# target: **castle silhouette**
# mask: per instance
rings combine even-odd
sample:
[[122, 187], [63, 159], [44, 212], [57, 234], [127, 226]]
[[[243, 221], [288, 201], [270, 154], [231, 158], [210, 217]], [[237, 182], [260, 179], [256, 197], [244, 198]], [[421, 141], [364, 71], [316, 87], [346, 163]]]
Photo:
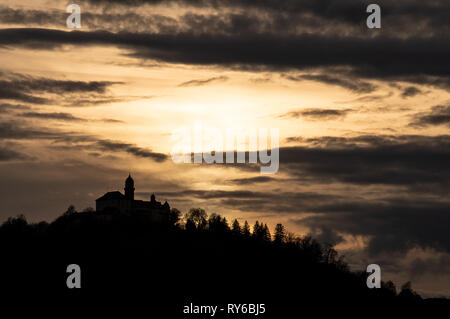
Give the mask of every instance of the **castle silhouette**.
[[96, 200], [96, 212], [109, 211], [117, 211], [124, 214], [137, 213], [148, 213], [156, 215], [166, 214], [170, 214], [170, 207], [166, 200], [164, 204], [155, 200], [155, 194], [151, 194], [150, 201], [136, 200], [134, 198], [134, 193], [135, 189], [134, 185], [134, 181], [130, 174], [125, 181], [125, 189], [124, 187], [125, 195], [118, 191], [107, 192], [107, 193]]

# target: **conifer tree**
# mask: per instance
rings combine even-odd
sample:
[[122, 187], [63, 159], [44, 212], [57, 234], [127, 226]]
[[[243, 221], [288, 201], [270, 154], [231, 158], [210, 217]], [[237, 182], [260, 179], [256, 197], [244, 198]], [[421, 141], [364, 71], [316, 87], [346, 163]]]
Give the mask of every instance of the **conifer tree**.
[[264, 224], [264, 226], [262, 228], [262, 239], [265, 241], [270, 242], [271, 240], [271, 234], [268, 226], [266, 225], [268, 224]]
[[253, 231], [252, 236], [257, 239], [259, 239], [261, 234], [261, 227], [259, 223], [259, 221], [256, 221], [253, 227]]
[[239, 223], [237, 219], [235, 219], [232, 224], [232, 232], [236, 234], [241, 234], [241, 228]]
[[276, 225], [275, 230], [274, 237], [274, 241], [276, 244], [280, 244], [284, 242], [285, 240], [285, 235], [286, 237], [285, 231], [285, 227], [281, 224], [280, 223]]
[[250, 227], [247, 221], [245, 221], [242, 231], [243, 236], [247, 238], [250, 237]]

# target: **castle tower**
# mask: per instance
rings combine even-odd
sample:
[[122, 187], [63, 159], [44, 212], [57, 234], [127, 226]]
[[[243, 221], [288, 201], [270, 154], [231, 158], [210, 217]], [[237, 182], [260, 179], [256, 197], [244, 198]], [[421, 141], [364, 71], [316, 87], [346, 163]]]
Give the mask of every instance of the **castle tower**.
[[124, 187], [125, 195], [126, 199], [133, 200], [134, 200], [134, 192], [135, 190], [134, 185], [134, 181], [131, 176], [130, 173], [125, 182], [125, 189]]

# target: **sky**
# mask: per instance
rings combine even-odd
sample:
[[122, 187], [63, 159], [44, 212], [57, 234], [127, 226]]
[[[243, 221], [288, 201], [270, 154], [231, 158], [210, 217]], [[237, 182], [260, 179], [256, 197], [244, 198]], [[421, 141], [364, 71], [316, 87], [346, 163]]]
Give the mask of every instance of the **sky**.
[[[53, 220], [73, 204], [80, 210], [95, 206], [95, 199], [108, 191], [121, 190], [129, 172], [134, 177], [137, 199], [148, 199], [151, 194], [186, 213], [192, 207], [202, 207], [209, 213], [219, 213], [231, 220], [263, 221], [273, 228], [279, 221], [295, 234], [310, 234], [322, 242], [333, 244], [354, 269], [363, 270], [369, 264], [375, 263], [381, 266], [383, 280], [393, 280], [398, 286], [411, 279], [414, 289], [424, 296], [450, 296], [450, 198], [449, 194], [450, 172], [450, 40], [450, 3], [445, 0], [423, 1], [416, 0], [378, 1], [381, 11], [381, 29], [369, 29], [366, 24], [368, 2], [357, 0], [94, 0], [73, 2], [81, 7], [81, 28], [69, 29], [66, 24], [68, 2], [39, 0], [16, 3], [0, 0], [0, 222], [21, 213], [30, 221]], [[192, 131], [198, 122], [225, 134], [227, 129], [244, 130], [266, 128], [279, 129], [279, 168], [276, 174], [261, 174], [259, 164], [175, 164], [170, 153], [177, 142], [172, 133], [182, 128]]]

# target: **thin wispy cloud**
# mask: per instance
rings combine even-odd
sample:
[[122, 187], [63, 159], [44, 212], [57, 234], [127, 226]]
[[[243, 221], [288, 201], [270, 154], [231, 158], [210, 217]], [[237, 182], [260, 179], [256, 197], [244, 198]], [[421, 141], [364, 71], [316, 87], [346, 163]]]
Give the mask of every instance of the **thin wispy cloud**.
[[302, 118], [308, 120], [333, 120], [346, 117], [349, 113], [353, 111], [352, 109], [334, 109], [312, 108], [307, 109], [299, 110], [286, 113], [279, 116], [280, 118], [295, 119]]
[[192, 80], [184, 82], [178, 85], [178, 87], [185, 87], [202, 86], [217, 82], [223, 82], [228, 80], [229, 78], [226, 76], [220, 76], [218, 77], [213, 77], [208, 79], [202, 80]]

